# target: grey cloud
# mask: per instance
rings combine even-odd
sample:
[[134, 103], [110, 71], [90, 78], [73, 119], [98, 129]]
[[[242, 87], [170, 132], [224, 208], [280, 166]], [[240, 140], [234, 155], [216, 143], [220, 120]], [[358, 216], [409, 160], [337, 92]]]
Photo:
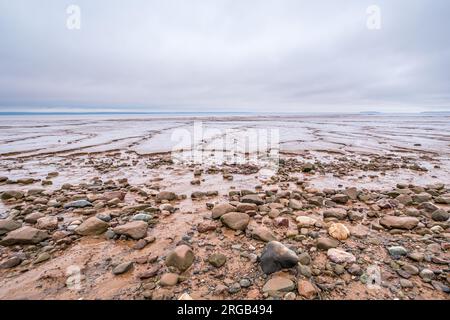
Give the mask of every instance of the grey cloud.
[[[236, 111], [354, 111], [365, 110], [400, 111], [450, 110], [450, 82], [447, 72], [450, 62], [450, 44], [446, 39], [450, 23], [446, 16], [450, 3], [444, 0], [347, 1], [253, 0], [240, 1], [226, 0], [163, 0], [97, 1], [80, 0], [62, 1], [0, 0], [0, 111], [25, 110], [99, 110]], [[80, 5], [82, 12], [82, 28], [79, 32], [66, 30], [66, 7], [71, 4]], [[372, 32], [366, 28], [366, 8], [373, 4], [380, 5], [382, 16], [382, 30]]]

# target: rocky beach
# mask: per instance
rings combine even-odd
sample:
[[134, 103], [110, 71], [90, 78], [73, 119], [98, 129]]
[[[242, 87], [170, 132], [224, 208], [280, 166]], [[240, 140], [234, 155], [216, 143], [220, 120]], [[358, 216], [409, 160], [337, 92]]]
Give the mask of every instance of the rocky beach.
[[[154, 300], [225, 299], [343, 300], [358, 299], [402, 300], [429, 299], [449, 300], [450, 288], [450, 117], [426, 115], [347, 115], [232, 116], [174, 117], [137, 116], [0, 116], [0, 299], [150, 299]], [[221, 138], [226, 131], [236, 143], [249, 132], [276, 132], [276, 142], [267, 153], [276, 150], [276, 165], [270, 174], [264, 171], [266, 163], [259, 156], [248, 162], [254, 151], [227, 150]], [[205, 133], [199, 139], [174, 140], [174, 131], [187, 135], [195, 130], [195, 123], [200, 123]], [[194, 149], [202, 152], [200, 161], [176, 161]], [[220, 163], [209, 161], [218, 151], [225, 160]], [[242, 160], [237, 163], [226, 159], [230, 154]]]

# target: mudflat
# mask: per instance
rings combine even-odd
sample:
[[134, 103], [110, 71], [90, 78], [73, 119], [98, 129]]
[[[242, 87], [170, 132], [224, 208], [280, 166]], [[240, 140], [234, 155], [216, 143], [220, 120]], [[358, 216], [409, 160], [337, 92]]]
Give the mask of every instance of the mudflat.
[[[45, 116], [0, 116], [0, 299], [308, 299], [448, 299], [450, 280], [450, 236], [449, 227], [450, 191], [450, 117], [421, 115], [297, 115], [171, 117], [125, 116]], [[261, 136], [269, 142], [261, 144]]]

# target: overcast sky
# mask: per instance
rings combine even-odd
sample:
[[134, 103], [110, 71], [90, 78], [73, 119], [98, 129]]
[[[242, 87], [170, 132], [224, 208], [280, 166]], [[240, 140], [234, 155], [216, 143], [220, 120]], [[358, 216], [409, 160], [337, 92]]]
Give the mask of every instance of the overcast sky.
[[[398, 112], [450, 110], [450, 0], [344, 0], [340, 1], [262, 0], [70, 0], [0, 0], [0, 111], [277, 111], [298, 112], [375, 110]], [[73, 3], [81, 8], [81, 30], [70, 30], [66, 27], [67, 7]], [[367, 29], [367, 7], [376, 4], [381, 10], [381, 30]]]

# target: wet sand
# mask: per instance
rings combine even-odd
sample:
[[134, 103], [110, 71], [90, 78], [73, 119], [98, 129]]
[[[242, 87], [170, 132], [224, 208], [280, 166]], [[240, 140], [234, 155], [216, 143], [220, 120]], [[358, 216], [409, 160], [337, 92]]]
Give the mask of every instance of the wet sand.
[[[0, 299], [178, 299], [184, 292], [196, 299], [394, 299], [448, 299], [450, 247], [449, 221], [437, 218], [436, 210], [443, 216], [449, 211], [450, 151], [450, 117], [424, 116], [343, 115], [339, 116], [260, 116], [176, 118], [126, 117], [84, 117], [74, 118], [52, 117], [0, 117], [0, 190], [3, 199], [0, 203], [0, 218], [48, 232], [49, 238], [34, 244], [0, 245], [0, 264], [10, 266], [0, 270]], [[203, 128], [231, 130], [237, 139], [249, 129], [276, 129], [279, 133], [279, 168], [274, 177], [262, 176], [257, 166], [247, 164], [235, 165], [177, 164], [172, 162], [172, 151], [177, 142], [171, 139], [175, 129], [192, 132], [195, 121], [202, 121]], [[259, 261], [268, 240], [276, 239], [293, 250], [300, 257], [297, 265], [268, 274], [263, 271]], [[212, 219], [212, 210], [225, 202], [237, 210], [249, 193], [260, 198], [251, 208], [241, 210], [251, 220], [243, 230], [234, 230], [219, 219]], [[330, 228], [333, 224], [343, 225], [350, 231], [347, 238], [338, 240], [337, 248], [352, 254], [356, 261], [349, 263], [335, 263], [318, 243], [319, 239], [331, 239]], [[139, 212], [151, 216], [147, 233], [140, 241], [114, 232], [113, 228], [128, 224]], [[178, 246], [184, 244], [190, 247], [196, 258], [186, 271], [166, 264], [166, 257]], [[89, 219], [106, 215], [108, 231], [97, 235], [81, 235], [75, 228]], [[194, 148], [202, 150], [206, 156], [223, 148], [220, 135], [212, 135], [195, 142]], [[382, 226], [379, 221], [387, 216], [413, 218], [414, 228]], [[375, 265], [379, 268], [382, 280], [376, 290], [367, 286], [368, 268]], [[68, 271], [73, 266], [80, 269], [81, 287], [76, 290], [67, 285]], [[207, 259], [214, 253], [224, 255], [227, 259], [223, 266], [216, 268]], [[279, 278], [288, 279], [294, 286], [268, 291], [266, 285], [280, 282]], [[160, 279], [168, 273], [178, 274], [177, 284], [164, 286]], [[132, 262], [134, 267], [121, 274], [111, 272], [118, 264]], [[64, 208], [65, 204], [82, 199], [91, 204], [84, 208]], [[407, 255], [394, 256], [388, 252], [392, 246], [403, 246]], [[175, 192], [175, 199], [166, 200], [157, 198], [161, 191]], [[116, 190], [126, 195], [124, 199], [101, 197]], [[55, 218], [58, 222], [43, 220], [37, 223], [28, 215], [38, 212], [40, 218]], [[297, 220], [304, 216], [314, 219], [314, 224], [306, 226]], [[7, 196], [9, 191], [19, 191], [17, 198]], [[142, 240], [146, 243], [142, 249], [134, 247]], [[182, 154], [192, 146], [188, 145], [176, 154]], [[16, 230], [8, 230], [0, 240]], [[19, 263], [11, 267], [13, 257]], [[208, 227], [201, 233], [202, 224]], [[43, 256], [48, 259], [36, 263]]]

